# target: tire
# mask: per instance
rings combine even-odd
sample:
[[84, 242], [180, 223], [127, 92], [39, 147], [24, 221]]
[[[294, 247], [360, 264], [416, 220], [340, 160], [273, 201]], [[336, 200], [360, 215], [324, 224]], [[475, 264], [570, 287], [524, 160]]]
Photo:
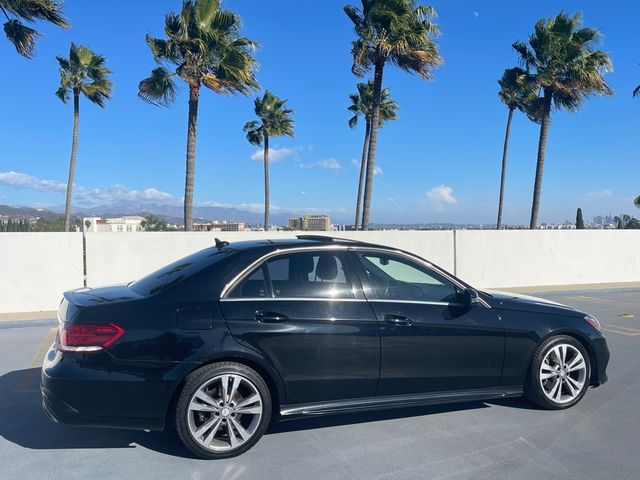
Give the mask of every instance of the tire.
[[188, 375], [176, 403], [175, 416], [175, 428], [178, 436], [187, 449], [199, 458], [208, 459], [220, 459], [233, 457], [242, 454], [255, 445], [265, 432], [269, 424], [272, 408], [271, 396], [267, 384], [257, 372], [245, 365], [232, 362], [222, 362], [205, 366]]
[[584, 396], [590, 384], [591, 372], [590, 357], [583, 345], [573, 337], [565, 335], [557, 335], [549, 338], [542, 342], [535, 351], [528, 371], [524, 389], [526, 398], [544, 409], [557, 410], [569, 408], [578, 403]]

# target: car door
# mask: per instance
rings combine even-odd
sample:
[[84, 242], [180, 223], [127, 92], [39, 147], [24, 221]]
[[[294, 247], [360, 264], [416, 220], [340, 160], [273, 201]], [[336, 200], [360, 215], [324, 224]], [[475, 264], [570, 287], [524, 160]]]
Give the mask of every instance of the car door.
[[463, 288], [435, 270], [408, 256], [387, 252], [366, 250], [353, 253], [359, 269], [366, 296], [373, 308], [380, 324], [381, 348], [381, 370], [377, 395], [430, 392], [490, 387], [498, 385], [501, 375], [504, 352], [504, 330], [500, 319], [491, 309], [480, 305], [465, 307], [462, 301]]
[[360, 289], [354, 288], [345, 252], [332, 250], [308, 250], [277, 254], [269, 258], [239, 282], [221, 302], [223, 312], [233, 336], [240, 342], [260, 352], [270, 360], [280, 373], [286, 389], [286, 404], [301, 404], [340, 399], [373, 396], [378, 382], [380, 353], [378, 322]]

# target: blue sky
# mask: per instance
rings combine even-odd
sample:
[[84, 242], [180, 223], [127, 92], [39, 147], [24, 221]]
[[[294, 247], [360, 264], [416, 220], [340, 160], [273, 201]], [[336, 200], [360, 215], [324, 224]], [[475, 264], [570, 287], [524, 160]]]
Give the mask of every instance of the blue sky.
[[[576, 1], [496, 2], [484, 0], [433, 1], [442, 33], [438, 41], [445, 62], [431, 83], [388, 67], [384, 82], [401, 106], [399, 121], [387, 124], [380, 134], [377, 163], [381, 170], [375, 179], [372, 220], [379, 222], [495, 222], [501, 154], [507, 110], [497, 99], [497, 78], [517, 61], [511, 42], [526, 39], [536, 19], [556, 14], [560, 10], [584, 12], [584, 23], [604, 32], [602, 48], [612, 56], [616, 70], [607, 77], [617, 96], [589, 100], [579, 114], [556, 113], [552, 119], [539, 221], [554, 222], [575, 218], [576, 207], [582, 207], [588, 219], [597, 214], [633, 212], [632, 199], [640, 193], [638, 126], [640, 99], [631, 99], [631, 91], [640, 81], [640, 49], [634, 39], [640, 7], [638, 1]], [[187, 107], [184, 84], [173, 109], [160, 109], [137, 99], [137, 84], [155, 66], [143, 35], [162, 35], [164, 13], [179, 9], [180, 0], [117, 1], [108, 9], [98, 2], [67, 0], [63, 9], [73, 25], [69, 31], [42, 25], [37, 58], [29, 61], [17, 55], [7, 41], [0, 41], [2, 106], [0, 112], [0, 203], [14, 205], [63, 205], [71, 139], [72, 109], [53, 96], [59, 82], [55, 54], [67, 55], [70, 41], [86, 45], [106, 56], [116, 84], [112, 102], [103, 110], [84, 101], [81, 106], [81, 123], [76, 184], [76, 204], [95, 205], [117, 200], [179, 202], [183, 194]], [[345, 0], [302, 1], [296, 0], [226, 0], [225, 7], [237, 11], [243, 19], [243, 34], [260, 42], [258, 78], [262, 86], [287, 99], [296, 113], [296, 138], [273, 140], [276, 160], [271, 171], [272, 203], [276, 211], [326, 211], [338, 218], [351, 220], [354, 203], [363, 130], [347, 128], [349, 95], [359, 80], [351, 74], [350, 44], [354, 33], [342, 10]], [[259, 211], [263, 200], [262, 163], [251, 158], [256, 151], [245, 139], [241, 126], [253, 117], [252, 98], [220, 96], [204, 90], [200, 103], [195, 199], [198, 204], [221, 204]], [[506, 193], [505, 222], [528, 223], [539, 129], [524, 117], [517, 114], [513, 123]]]

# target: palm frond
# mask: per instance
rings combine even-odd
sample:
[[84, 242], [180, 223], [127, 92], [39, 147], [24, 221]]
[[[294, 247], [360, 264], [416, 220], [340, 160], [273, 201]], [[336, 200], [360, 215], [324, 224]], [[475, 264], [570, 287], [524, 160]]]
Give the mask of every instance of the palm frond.
[[173, 79], [174, 74], [162, 67], [157, 67], [152, 70], [151, 75], [139, 83], [138, 92], [138, 96], [144, 101], [153, 105], [167, 107], [174, 103], [176, 95], [176, 85]]
[[640, 95], [640, 85], [638, 85], [633, 91], [633, 96], [635, 97]]
[[35, 39], [41, 35], [39, 32], [23, 24], [18, 19], [12, 19], [4, 23], [4, 31], [7, 38], [14, 46], [19, 54], [28, 58], [33, 58], [35, 55]]
[[62, 3], [52, 0], [3, 0], [1, 3], [2, 7], [8, 12], [29, 22], [33, 22], [36, 20], [45, 20], [58, 26], [64, 28], [69, 28], [69, 23], [62, 13]]

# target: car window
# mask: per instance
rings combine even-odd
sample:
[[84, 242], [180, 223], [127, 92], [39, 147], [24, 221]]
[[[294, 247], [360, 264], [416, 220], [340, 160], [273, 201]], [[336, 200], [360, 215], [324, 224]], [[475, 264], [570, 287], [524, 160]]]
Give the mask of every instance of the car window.
[[455, 285], [441, 275], [421, 265], [393, 255], [379, 254], [359, 253], [358, 257], [366, 280], [368, 284], [369, 295], [379, 299], [389, 300], [412, 301], [442, 302], [453, 303], [459, 301], [459, 294]]
[[277, 298], [353, 298], [354, 294], [345, 272], [342, 254], [327, 252], [301, 252], [282, 255], [272, 259], [259, 267], [248, 277], [232, 290], [229, 296], [233, 298], [256, 298], [264, 296], [261, 292], [267, 291], [264, 273], [268, 274], [273, 294]]
[[231, 291], [229, 297], [232, 298], [259, 298], [268, 296], [268, 290], [263, 266], [261, 266], [245, 279], [235, 288]]
[[266, 265], [271, 282], [274, 297], [284, 297], [297, 298], [301, 297], [316, 298], [353, 298], [351, 287], [347, 280], [341, 255], [329, 252], [306, 252], [284, 255], [268, 261]]
[[210, 248], [195, 253], [177, 261], [147, 276], [128, 285], [129, 288], [140, 295], [147, 296], [154, 295], [170, 288], [185, 279], [223, 259], [234, 252], [230, 250], [225, 250]]

